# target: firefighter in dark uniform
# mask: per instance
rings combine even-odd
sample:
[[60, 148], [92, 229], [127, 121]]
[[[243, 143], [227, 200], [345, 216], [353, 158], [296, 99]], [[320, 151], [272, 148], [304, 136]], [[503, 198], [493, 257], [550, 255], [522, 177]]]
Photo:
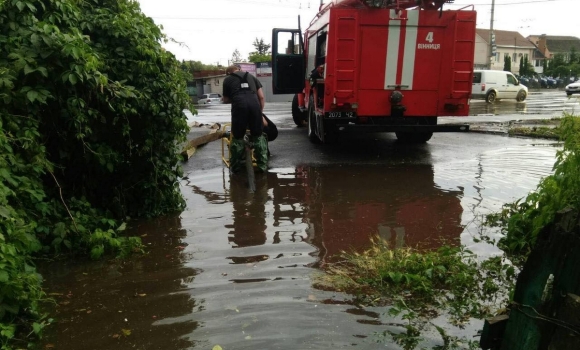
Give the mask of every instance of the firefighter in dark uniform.
[[267, 141], [263, 133], [263, 123], [262, 114], [265, 102], [262, 85], [257, 78], [247, 72], [240, 71], [238, 67], [234, 65], [227, 68], [226, 71], [227, 76], [223, 83], [223, 103], [232, 103], [231, 114], [231, 120], [232, 126], [231, 130], [233, 137], [230, 146], [230, 168], [233, 173], [240, 171], [244, 165], [243, 157], [245, 148], [243, 139], [246, 134], [246, 130], [250, 130], [250, 141], [253, 146], [254, 152], [254, 156], [258, 169], [263, 172], [267, 171], [268, 154]]

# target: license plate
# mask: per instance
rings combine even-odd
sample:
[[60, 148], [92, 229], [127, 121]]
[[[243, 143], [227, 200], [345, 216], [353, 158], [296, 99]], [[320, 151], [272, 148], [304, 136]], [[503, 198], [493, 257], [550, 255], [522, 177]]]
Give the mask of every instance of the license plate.
[[339, 112], [329, 112], [328, 114], [328, 118], [355, 118], [355, 114], [354, 112], [346, 111], [343, 111]]

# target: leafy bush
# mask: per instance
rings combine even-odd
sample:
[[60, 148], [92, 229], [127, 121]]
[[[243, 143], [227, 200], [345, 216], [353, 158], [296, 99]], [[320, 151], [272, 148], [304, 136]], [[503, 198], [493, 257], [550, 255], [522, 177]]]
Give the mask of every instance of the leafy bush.
[[[363, 253], [343, 253], [341, 262], [328, 264], [325, 268], [326, 274], [317, 278], [317, 285], [326, 289], [340, 290], [355, 293], [360, 303], [392, 303], [389, 313], [393, 316], [399, 316], [408, 323], [400, 326], [406, 331], [402, 333], [385, 332], [406, 349], [414, 349], [421, 341], [421, 330], [426, 328], [441, 312], [448, 314], [452, 323], [461, 326], [471, 318], [484, 318], [500, 308], [506, 300], [504, 296], [513, 286], [516, 271], [513, 266], [500, 257], [491, 258], [480, 263], [474, 254], [465, 248], [445, 246], [433, 251], [419, 251], [409, 248], [390, 249], [385, 241], [378, 239], [373, 241], [372, 247]], [[450, 339], [442, 328], [434, 326], [446, 343]], [[464, 341], [456, 338], [457, 343]]]
[[43, 298], [40, 276], [36, 273], [31, 256], [39, 252], [90, 254], [95, 259], [108, 252], [124, 254], [140, 249], [140, 239], [118, 237], [125, 224], [119, 224], [129, 216], [152, 216], [183, 208], [184, 202], [178, 189], [179, 147], [188, 130], [183, 110], [188, 104], [185, 77], [173, 55], [161, 47], [164, 36], [152, 20], [141, 13], [138, 3], [130, 0], [0, 0], [0, 306], [0, 343], [3, 349], [25, 329], [17, 329], [16, 324], [28, 324], [31, 333], [40, 334], [43, 323], [27, 323], [31, 319], [39, 319], [38, 302]]

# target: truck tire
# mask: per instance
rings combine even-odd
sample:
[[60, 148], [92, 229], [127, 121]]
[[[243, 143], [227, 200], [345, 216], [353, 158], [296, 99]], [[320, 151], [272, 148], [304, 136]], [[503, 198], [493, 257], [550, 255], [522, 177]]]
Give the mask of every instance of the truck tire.
[[311, 142], [317, 144], [321, 143], [321, 142], [320, 138], [316, 135], [317, 130], [316, 117], [314, 109], [314, 103], [312, 99], [311, 99], [309, 104], [308, 111], [308, 137]]
[[517, 95], [516, 99], [517, 100], [515, 101], [522, 102], [526, 99], [527, 95], [526, 91], [524, 90], [520, 90]]
[[302, 127], [306, 125], [308, 117], [307, 113], [300, 110], [298, 104], [298, 95], [295, 94], [292, 101], [292, 116], [293, 120], [298, 127]]
[[431, 139], [433, 134], [433, 132], [426, 132], [422, 133], [415, 133], [414, 135], [414, 139], [415, 137], [414, 143], [425, 143]]
[[494, 103], [496, 101], [497, 93], [493, 90], [489, 92], [488, 93], [486, 96], [486, 102], [489, 103]]
[[406, 143], [410, 143], [417, 144], [424, 143], [430, 140], [433, 134], [432, 132], [424, 132], [420, 133], [408, 132], [395, 132], [396, 136], [399, 142]]
[[325, 144], [334, 144], [338, 142], [339, 140], [339, 133], [337, 129], [337, 125], [331, 121], [325, 121], [323, 123], [324, 141]]

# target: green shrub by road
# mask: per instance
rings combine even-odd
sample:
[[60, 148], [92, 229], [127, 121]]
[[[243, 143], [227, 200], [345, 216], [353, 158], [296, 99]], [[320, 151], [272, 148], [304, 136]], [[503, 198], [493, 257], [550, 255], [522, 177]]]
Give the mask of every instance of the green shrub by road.
[[41, 288], [41, 278], [35, 270], [32, 257], [39, 254], [89, 254], [96, 259], [106, 253], [122, 254], [141, 249], [138, 238], [121, 237], [119, 233], [128, 217], [151, 216], [181, 209], [184, 204], [176, 181], [180, 174], [178, 145], [186, 139], [187, 123], [182, 111], [188, 104], [185, 79], [174, 56], [161, 47], [164, 36], [152, 20], [141, 13], [138, 3], [130, 0], [0, 0], [0, 331], [0, 345], [2, 349], [26, 347], [30, 335], [39, 334], [49, 320], [40, 314], [39, 302], [44, 298]]

